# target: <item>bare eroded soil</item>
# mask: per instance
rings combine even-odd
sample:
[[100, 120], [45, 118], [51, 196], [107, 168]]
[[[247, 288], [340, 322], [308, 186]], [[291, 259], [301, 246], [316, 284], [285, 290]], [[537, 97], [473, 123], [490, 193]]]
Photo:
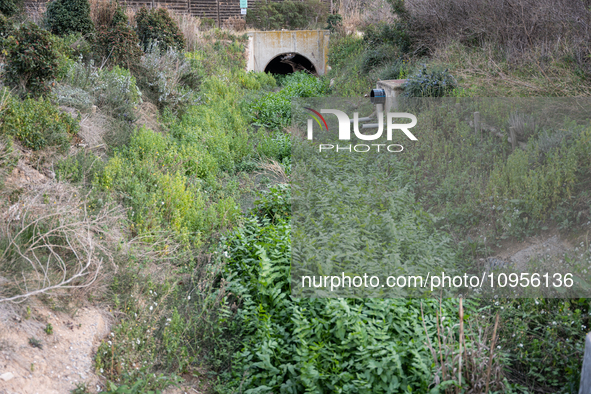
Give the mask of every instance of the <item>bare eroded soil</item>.
[[[109, 317], [102, 310], [92, 307], [86, 307], [79, 309], [71, 316], [65, 313], [55, 312], [44, 306], [32, 307], [29, 319], [16, 313], [13, 306], [0, 304], [0, 394], [69, 394], [78, 382], [86, 382], [93, 391], [97, 389], [100, 380], [94, 373], [92, 358], [100, 342], [109, 332]], [[29, 341], [31, 337], [38, 340], [42, 348], [32, 346]], [[48, 335], [45, 331], [47, 324], [51, 324], [54, 333]]]

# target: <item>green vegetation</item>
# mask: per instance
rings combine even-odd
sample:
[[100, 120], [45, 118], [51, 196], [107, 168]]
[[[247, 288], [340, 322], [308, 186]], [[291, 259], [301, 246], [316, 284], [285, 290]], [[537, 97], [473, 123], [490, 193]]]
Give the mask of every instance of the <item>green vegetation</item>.
[[37, 99], [28, 98], [23, 101], [11, 96], [4, 110], [0, 115], [2, 122], [0, 125], [0, 133], [13, 136], [22, 143], [24, 147], [35, 150], [56, 146], [63, 150], [67, 150], [72, 136], [76, 135], [79, 129], [78, 121], [67, 114], [61, 112], [48, 100], [43, 98]]
[[139, 45], [140, 41], [136, 33], [127, 23], [127, 18], [118, 8], [113, 18], [107, 23], [96, 27], [96, 31], [92, 40], [92, 51], [99, 62], [105, 62], [109, 65], [118, 65], [126, 68], [131, 69], [137, 66], [143, 53]]
[[[227, 282], [228, 303], [240, 303], [241, 307], [231, 320], [227, 319], [227, 329], [233, 337], [239, 337], [243, 347], [234, 356], [230, 387], [225, 387], [228, 392], [240, 386], [245, 390], [255, 390], [301, 392], [308, 390], [323, 392], [359, 392], [371, 387], [371, 392], [389, 392], [400, 390], [426, 392], [431, 382], [431, 357], [425, 341], [426, 336], [421, 319], [422, 314], [432, 322], [439, 303], [433, 300], [423, 302], [395, 299], [320, 299], [292, 298], [290, 288], [290, 262], [291, 249], [289, 212], [291, 205], [287, 187], [273, 189], [258, 201], [258, 215], [247, 219], [243, 227], [222, 241], [222, 253], [228, 257], [224, 269], [224, 276]], [[449, 300], [441, 309], [443, 314], [452, 314], [457, 306]]]
[[[41, 302], [75, 305], [91, 302], [109, 307], [117, 319], [93, 358], [107, 393], [157, 393], [172, 385], [190, 384], [190, 375], [206, 382], [199, 392], [290, 393], [437, 393], [484, 392], [487, 383], [491, 393], [577, 392], [584, 336], [591, 324], [591, 306], [588, 299], [525, 298], [521, 299], [453, 298], [296, 298], [298, 287], [291, 282], [292, 249], [329, 228], [361, 252], [356, 256], [368, 273], [384, 269], [373, 263], [387, 258], [398, 271], [406, 273], [409, 266], [433, 270], [443, 260], [451, 270], [482, 273], [488, 260], [524, 240], [559, 235], [577, 247], [558, 255], [538, 255], [525, 266], [561, 264], [582, 270], [591, 264], [591, 249], [586, 235], [591, 218], [591, 125], [580, 120], [586, 113], [576, 100], [553, 100], [553, 115], [529, 96], [584, 96], [590, 93], [589, 37], [571, 28], [577, 23], [531, 31], [531, 37], [508, 24], [492, 30], [470, 11], [464, 20], [436, 22], [426, 9], [448, 15], [442, 2], [422, 0], [424, 7], [411, 6], [419, 0], [389, 1], [395, 16], [378, 21], [344, 8], [327, 18], [321, 2], [266, 2], [247, 14], [248, 24], [264, 29], [330, 27], [329, 74], [320, 78], [303, 72], [280, 76], [245, 71], [247, 36], [236, 36], [204, 19], [198, 36], [165, 9], [141, 10], [132, 18], [115, 2], [88, 13], [88, 3], [56, 0], [47, 7], [48, 30], [0, 16], [0, 41], [5, 42], [3, 83], [17, 91], [0, 91], [0, 276], [11, 279], [1, 290], [1, 298], [25, 303], [16, 309], [26, 318], [37, 318], [25, 299], [34, 291]], [[324, 200], [292, 187], [292, 154], [300, 149], [292, 122], [293, 98], [365, 96], [378, 79], [408, 79], [400, 105], [421, 118], [414, 130], [420, 141], [405, 144], [404, 152], [389, 159], [359, 156], [348, 172], [335, 171], [339, 156], [327, 154], [329, 164], [318, 161], [307, 170], [311, 176], [327, 170], [311, 184], [331, 198]], [[42, 185], [22, 187], [9, 176], [17, 162], [47, 176]], [[314, 269], [326, 273], [342, 269], [337, 258], [317, 252]], [[574, 15], [588, 21], [590, 12], [565, 2], [555, 11], [568, 21]], [[386, 230], [399, 235], [387, 251], [373, 247]], [[323, 228], [292, 213], [292, 202], [302, 205]], [[520, 97], [518, 102], [479, 99], [492, 95]], [[352, 205], [365, 214], [366, 222], [354, 221]], [[530, 26], [531, 12], [526, 8], [519, 21]], [[480, 130], [475, 131], [474, 112], [479, 112]], [[42, 348], [42, 343], [31, 336], [29, 345]], [[1, 0], [0, 12], [13, 9]], [[51, 336], [54, 327], [47, 323], [44, 332]], [[82, 383], [73, 392], [89, 392]], [[461, 11], [466, 2], [451, 1]], [[68, 288], [78, 288], [71, 298]]]
[[410, 75], [406, 84], [405, 85], [404, 95], [407, 97], [443, 97], [448, 95], [456, 89], [457, 83], [453, 77], [449, 73], [447, 69], [440, 71], [434, 71], [428, 72], [425, 66], [420, 71], [415, 74]]
[[52, 33], [61, 36], [76, 33], [80, 33], [87, 34], [91, 32], [94, 26], [90, 18], [90, 5], [88, 0], [54, 0], [48, 3], [45, 17], [48, 28]]
[[0, 43], [3, 47], [7, 38], [12, 34], [13, 34], [14, 28], [12, 21], [8, 18], [1, 14], [0, 15]]
[[165, 52], [169, 47], [180, 51], [185, 47], [185, 40], [176, 23], [171, 17], [167, 9], [163, 8], [149, 9], [142, 7], [135, 16], [137, 27], [136, 32], [145, 51], [150, 45], [157, 45]]
[[0, 0], [0, 15], [3, 15], [9, 17], [16, 15], [23, 7], [22, 1], [14, 0]]
[[55, 78], [58, 65], [58, 53], [54, 48], [53, 40], [50, 34], [33, 23], [27, 23], [20, 26], [13, 36], [7, 41], [5, 81], [8, 85], [14, 87], [22, 94], [30, 93], [34, 95], [40, 95], [48, 92], [50, 88], [50, 81]]
[[280, 91], [269, 93], [253, 103], [252, 108], [252, 121], [254, 125], [267, 128], [271, 130], [278, 129], [288, 126], [291, 122], [291, 102], [292, 98], [301, 97], [320, 97], [326, 95], [328, 88], [326, 81], [318, 79], [312, 78], [304, 72], [299, 72], [287, 76], [283, 82], [283, 87]]

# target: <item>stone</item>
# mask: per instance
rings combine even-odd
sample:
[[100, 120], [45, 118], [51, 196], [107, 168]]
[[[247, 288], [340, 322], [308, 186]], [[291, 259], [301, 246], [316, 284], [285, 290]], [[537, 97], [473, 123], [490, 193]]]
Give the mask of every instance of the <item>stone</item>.
[[8, 372], [0, 375], [0, 379], [4, 381], [9, 381], [15, 377], [14, 373]]

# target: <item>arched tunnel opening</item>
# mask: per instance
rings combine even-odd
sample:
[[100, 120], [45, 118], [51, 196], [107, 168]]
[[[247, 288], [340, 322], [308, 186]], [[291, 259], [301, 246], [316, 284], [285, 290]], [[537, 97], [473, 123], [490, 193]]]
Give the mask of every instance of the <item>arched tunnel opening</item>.
[[273, 74], [281, 74], [283, 75], [305, 70], [314, 75], [317, 75], [316, 69], [310, 60], [303, 56], [296, 53], [289, 53], [278, 55], [269, 62], [264, 71]]

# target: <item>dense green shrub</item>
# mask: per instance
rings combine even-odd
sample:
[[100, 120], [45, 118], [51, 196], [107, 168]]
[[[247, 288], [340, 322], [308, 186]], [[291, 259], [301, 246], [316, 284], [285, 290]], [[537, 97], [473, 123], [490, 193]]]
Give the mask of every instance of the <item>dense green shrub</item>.
[[18, 0], [0, 0], [0, 15], [3, 15], [8, 17], [16, 15], [19, 11], [19, 10], [23, 8], [23, 2]]
[[185, 39], [177, 24], [172, 18], [166, 8], [149, 9], [142, 7], [138, 12], [135, 17], [137, 25], [136, 31], [144, 50], [147, 50], [155, 42], [164, 51], [171, 47], [179, 51], [183, 51], [185, 44]]
[[356, 35], [351, 34], [349, 35], [332, 35], [329, 44], [328, 62], [331, 66], [328, 77], [334, 81], [333, 88], [333, 93], [343, 97], [347, 97], [363, 95], [370, 91], [375, 82], [369, 75], [361, 72], [363, 58], [367, 49], [362, 39]]
[[42, 98], [38, 100], [28, 98], [23, 101], [16, 98], [11, 98], [8, 107], [1, 113], [0, 133], [14, 136], [18, 140], [27, 148], [36, 150], [51, 146], [57, 146], [64, 150], [68, 148], [71, 137], [78, 133], [79, 128], [78, 121], [72, 118], [69, 114], [60, 112], [50, 101]]
[[407, 62], [400, 60], [396, 60], [391, 62], [390, 62], [384, 66], [381, 70], [378, 75], [379, 79], [384, 80], [401, 79], [405, 79], [409, 72], [409, 66]]
[[398, 22], [393, 24], [385, 23], [372, 24], [367, 27], [364, 33], [363, 40], [366, 48], [374, 48], [383, 45], [388, 45], [396, 48], [401, 54], [406, 52], [410, 49], [411, 41], [407, 31], [402, 24]]
[[330, 30], [331, 32], [335, 31], [337, 27], [342, 26], [342, 16], [339, 14], [332, 14], [327, 17], [327, 24], [326, 29]]
[[60, 36], [75, 33], [80, 33], [87, 34], [92, 32], [94, 26], [90, 17], [90, 5], [88, 0], [53, 0], [48, 4], [45, 17], [48, 28], [52, 33]]
[[[532, 392], [577, 393], [585, 345], [585, 336], [591, 323], [589, 299], [577, 298], [573, 299], [525, 298], [510, 300], [498, 300], [493, 307], [500, 313], [500, 318], [503, 323], [500, 327], [499, 346], [510, 355], [508, 366], [509, 374], [518, 378]], [[582, 244], [576, 249], [585, 260], [585, 266], [591, 262], [591, 253]]]
[[281, 131], [275, 131], [272, 135], [266, 136], [261, 140], [257, 146], [257, 153], [261, 155], [262, 157], [275, 160], [281, 163], [286, 158], [291, 158], [291, 140], [290, 135]]
[[453, 91], [457, 87], [457, 83], [454, 77], [446, 69], [442, 71], [434, 70], [428, 73], [426, 66], [424, 66], [417, 74], [411, 75], [404, 87], [404, 96], [409, 97], [442, 97], [447, 95]]
[[30, 22], [23, 25], [17, 30], [12, 38], [7, 41], [6, 68], [5, 78], [8, 84], [16, 88], [22, 94], [29, 92], [34, 95], [39, 95], [48, 92], [50, 88], [49, 83], [56, 76], [58, 64], [58, 53], [54, 47], [54, 43], [49, 32], [41, 29], [36, 25]]
[[94, 35], [92, 45], [92, 49], [95, 55], [100, 62], [105, 62], [109, 65], [116, 65], [130, 69], [134, 69], [138, 64], [143, 53], [139, 45], [139, 40], [135, 31], [126, 24], [121, 21], [108, 25], [104, 25], [98, 26]]
[[286, 76], [284, 82], [284, 88], [278, 92], [270, 93], [251, 104], [251, 113], [253, 124], [270, 129], [279, 129], [288, 125], [291, 123], [291, 99], [295, 97], [319, 97], [324, 95], [328, 92], [328, 87], [326, 81], [315, 77], [305, 72], [298, 72]]
[[372, 49], [367, 50], [364, 55], [362, 60], [361, 69], [362, 73], [368, 73], [374, 69], [379, 67], [387, 63], [398, 60], [398, 56], [395, 49], [390, 46], [385, 45], [381, 45]]
[[85, 59], [89, 58], [91, 50], [90, 42], [88, 40], [82, 33], [74, 33], [66, 35], [54, 37], [55, 49], [64, 57], [71, 60], [77, 60], [81, 57]]
[[281, 220], [288, 220], [291, 215], [291, 189], [289, 184], [277, 184], [270, 187], [268, 191], [264, 191], [260, 194], [258, 199], [254, 202], [255, 207], [254, 211], [258, 217], [271, 219], [273, 222], [277, 222]]
[[246, 14], [246, 23], [255, 28], [265, 30], [296, 29], [300, 29], [305, 28], [323, 19], [327, 12], [325, 5], [320, 1], [316, 0], [296, 1], [289, 0], [280, 2], [272, 2], [265, 0], [261, 0]]
[[4, 47], [4, 43], [7, 38], [14, 32], [14, 26], [11, 20], [3, 15], [1, 13], [0, 15], [0, 46]]

